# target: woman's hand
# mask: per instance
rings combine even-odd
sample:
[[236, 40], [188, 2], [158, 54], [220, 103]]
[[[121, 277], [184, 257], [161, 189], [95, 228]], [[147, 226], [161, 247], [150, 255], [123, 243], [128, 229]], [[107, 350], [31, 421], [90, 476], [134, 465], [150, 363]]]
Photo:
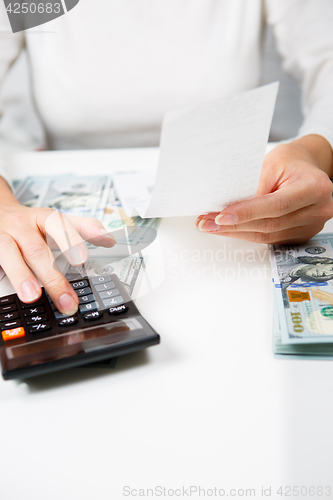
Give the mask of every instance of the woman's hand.
[[93, 239], [96, 244], [106, 247], [111, 247], [116, 243], [112, 237], [106, 236], [107, 232], [99, 221], [93, 218], [83, 218], [67, 216], [48, 208], [29, 208], [21, 205], [12, 194], [4, 180], [0, 178], [0, 264], [9, 278], [19, 297], [23, 302], [30, 303], [36, 301], [42, 294], [41, 288], [36, 278], [37, 277], [45, 288], [58, 309], [68, 315], [76, 313], [78, 306], [78, 297], [69, 283], [55, 265], [54, 258], [47, 242], [55, 243], [65, 255], [71, 265], [80, 265], [87, 261], [89, 254], [87, 246], [84, 241]]
[[333, 217], [333, 201], [332, 197], [333, 185], [329, 177], [333, 177], [333, 159], [332, 150], [328, 142], [323, 137], [316, 135], [309, 135], [288, 144], [281, 144], [265, 156], [256, 198], [231, 205], [219, 213], [212, 213], [199, 216], [196, 222], [197, 227], [202, 231], [224, 236], [232, 237], [260, 243], [301, 243], [307, 241], [321, 230], [327, 220]]

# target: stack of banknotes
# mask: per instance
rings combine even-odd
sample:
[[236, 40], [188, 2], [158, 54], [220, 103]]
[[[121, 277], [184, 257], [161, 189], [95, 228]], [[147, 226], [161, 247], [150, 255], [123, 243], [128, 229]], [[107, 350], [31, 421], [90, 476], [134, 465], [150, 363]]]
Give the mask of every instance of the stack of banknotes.
[[[16, 196], [22, 204], [31, 207], [49, 207], [65, 214], [83, 217], [94, 217], [101, 221], [105, 228], [114, 235], [118, 244], [112, 249], [94, 246], [93, 242], [87, 242], [90, 252], [90, 257], [84, 268], [79, 266], [74, 268], [67, 263], [67, 267], [58, 266], [68, 278], [75, 278], [77, 274], [91, 277], [114, 272], [125, 285], [129, 294], [135, 297], [135, 291], [139, 287], [145, 264], [141, 249], [152, 242], [160, 219], [142, 219], [138, 217], [128, 217], [122, 208], [111, 176], [77, 176], [73, 174], [64, 176], [34, 176], [28, 177], [21, 181], [17, 180], [13, 183]], [[61, 255], [59, 251], [53, 250], [54, 256], [59, 265]]]
[[333, 233], [318, 235], [304, 245], [273, 245], [271, 251], [271, 257], [273, 272], [274, 300], [273, 351], [277, 357], [304, 357], [333, 359]]

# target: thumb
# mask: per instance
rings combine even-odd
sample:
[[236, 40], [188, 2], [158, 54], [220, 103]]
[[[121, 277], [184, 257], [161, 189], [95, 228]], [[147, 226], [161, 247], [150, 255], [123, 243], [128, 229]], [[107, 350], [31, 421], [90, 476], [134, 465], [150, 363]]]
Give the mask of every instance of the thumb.
[[257, 190], [257, 196], [265, 195], [273, 192], [277, 190], [279, 186], [280, 182], [279, 182], [281, 175], [277, 174], [276, 166], [272, 162], [268, 154], [264, 158], [264, 159]]

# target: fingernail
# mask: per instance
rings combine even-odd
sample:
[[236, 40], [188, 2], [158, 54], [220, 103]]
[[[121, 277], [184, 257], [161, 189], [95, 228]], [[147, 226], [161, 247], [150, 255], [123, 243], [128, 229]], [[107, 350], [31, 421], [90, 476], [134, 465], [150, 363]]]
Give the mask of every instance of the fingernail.
[[77, 312], [78, 306], [77, 304], [71, 295], [67, 294], [64, 294], [59, 298], [58, 303], [58, 307], [59, 311], [67, 315], [72, 315]]
[[37, 300], [40, 294], [39, 290], [36, 288], [35, 284], [30, 281], [26, 281], [21, 284], [21, 291], [23, 299], [28, 301], [32, 301]]
[[99, 228], [98, 231], [100, 234], [111, 239], [116, 243], [116, 239], [104, 228]]
[[213, 220], [204, 220], [200, 222], [199, 226], [199, 230], [201, 231], [208, 232], [212, 232], [220, 229], [220, 225], [219, 227]]
[[70, 264], [75, 266], [78, 265], [83, 264], [88, 259], [89, 255], [88, 249], [85, 243], [83, 243], [70, 248], [68, 255], [68, 259], [70, 262]]
[[220, 214], [215, 218], [215, 222], [220, 225], [231, 225], [237, 223], [238, 219], [238, 218], [236, 215], [232, 214]]

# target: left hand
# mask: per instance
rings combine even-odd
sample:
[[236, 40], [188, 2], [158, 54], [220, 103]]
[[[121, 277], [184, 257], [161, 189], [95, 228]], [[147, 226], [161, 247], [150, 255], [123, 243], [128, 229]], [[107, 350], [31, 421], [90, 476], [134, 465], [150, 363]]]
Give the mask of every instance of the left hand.
[[250, 200], [242, 201], [229, 206], [220, 213], [211, 213], [199, 216], [195, 225], [202, 231], [223, 236], [227, 236], [259, 243], [302, 243], [308, 240], [320, 231], [324, 226], [325, 222], [333, 216], [333, 201], [332, 197], [333, 185], [329, 177], [333, 175], [333, 159], [332, 150], [328, 142], [323, 137], [315, 135], [309, 135], [288, 144], [281, 144], [265, 156], [256, 197]]

